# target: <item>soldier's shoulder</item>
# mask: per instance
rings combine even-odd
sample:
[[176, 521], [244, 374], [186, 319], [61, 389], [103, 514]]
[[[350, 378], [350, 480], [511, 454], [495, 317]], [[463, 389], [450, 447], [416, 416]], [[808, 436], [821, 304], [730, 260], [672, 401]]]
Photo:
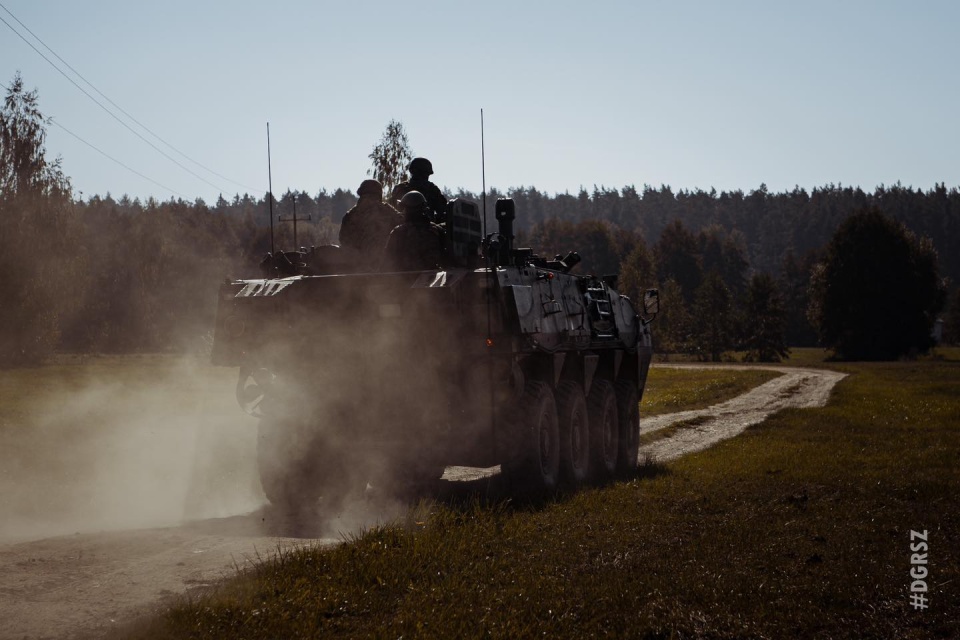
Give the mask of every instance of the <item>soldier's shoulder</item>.
[[388, 202], [381, 202], [379, 207], [382, 212], [391, 214], [399, 216], [400, 215], [399, 211]]

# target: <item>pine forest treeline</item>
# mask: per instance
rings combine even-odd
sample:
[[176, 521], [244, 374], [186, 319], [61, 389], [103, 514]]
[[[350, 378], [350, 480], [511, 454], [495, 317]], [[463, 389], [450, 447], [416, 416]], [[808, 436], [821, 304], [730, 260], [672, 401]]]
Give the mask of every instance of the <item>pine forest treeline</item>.
[[[579, 194], [548, 195], [530, 187], [488, 193], [488, 203], [500, 196], [517, 201], [519, 241], [546, 255], [576, 250], [584, 257], [580, 272], [620, 273], [621, 288], [635, 298], [644, 287], [660, 287], [664, 309], [657, 332], [660, 349], [697, 353], [708, 358], [725, 349], [747, 348], [751, 310], [760, 302], [749, 297], [751, 280], [760, 273], [774, 279], [773, 302], [783, 315], [785, 344], [792, 346], [816, 345], [816, 333], [805, 317], [811, 269], [837, 226], [856, 210], [873, 205], [920, 235], [931, 238], [939, 253], [941, 273], [955, 283], [960, 281], [960, 252], [955, 251], [960, 225], [960, 191], [940, 185], [926, 192], [894, 184], [868, 193], [856, 188], [835, 186], [770, 194], [764, 186], [751, 192], [673, 191], [670, 187], [581, 190]], [[6, 333], [19, 345], [4, 359], [29, 361], [52, 350], [110, 352], [200, 349], [211, 332], [218, 284], [226, 277], [254, 276], [261, 256], [270, 249], [268, 200], [244, 195], [214, 203], [119, 199], [107, 195], [80, 202], [62, 198], [18, 213], [3, 207], [3, 286], [9, 289], [11, 276], [23, 285], [17, 296], [19, 312], [4, 311], [5, 323], [27, 328]], [[275, 200], [274, 215], [288, 217], [294, 212], [311, 221], [298, 223], [298, 245], [307, 246], [335, 242], [342, 216], [356, 200], [352, 192], [341, 189], [331, 192], [289, 192]], [[277, 247], [293, 247], [292, 224], [274, 221]], [[462, 192], [448, 195], [480, 200], [476, 194]]]

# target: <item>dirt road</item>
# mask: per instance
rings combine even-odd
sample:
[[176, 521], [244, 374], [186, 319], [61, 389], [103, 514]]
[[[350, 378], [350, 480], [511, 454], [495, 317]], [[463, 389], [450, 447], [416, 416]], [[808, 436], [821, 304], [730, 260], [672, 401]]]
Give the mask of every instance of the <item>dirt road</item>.
[[[266, 507], [233, 517], [207, 518], [186, 525], [170, 522], [167, 528], [82, 533], [0, 544], [0, 638], [56, 638], [97, 636], [116, 625], [163, 607], [171, 598], [212, 583], [257, 559], [302, 544], [335, 544], [340, 535], [391, 518], [393, 508], [370, 503], [354, 505], [348, 514], [327, 522], [290, 521]], [[812, 369], [776, 368], [784, 374], [730, 401], [703, 410], [689, 411], [643, 419], [640, 428], [646, 433], [686, 421], [693, 422], [642, 448], [641, 455], [649, 455], [662, 462], [708, 447], [785, 408], [822, 406], [828, 398], [831, 390], [844, 374]], [[444, 477], [450, 484], [496, 474], [496, 469], [481, 470], [449, 467]], [[254, 436], [247, 430], [244, 442], [234, 437], [233, 447], [253, 446]]]
[[[641, 459], [647, 456], [659, 462], [666, 462], [684, 455], [707, 448], [722, 440], [735, 436], [750, 426], [761, 422], [774, 413], [786, 408], [811, 408], [825, 405], [834, 386], [845, 374], [826, 370], [783, 367], [762, 367], [778, 371], [781, 375], [733, 399], [706, 409], [679, 412], [641, 419], [641, 434], [651, 433], [686, 421], [690, 426], [676, 430], [669, 436], [640, 448]], [[693, 365], [661, 365], [681, 368]]]

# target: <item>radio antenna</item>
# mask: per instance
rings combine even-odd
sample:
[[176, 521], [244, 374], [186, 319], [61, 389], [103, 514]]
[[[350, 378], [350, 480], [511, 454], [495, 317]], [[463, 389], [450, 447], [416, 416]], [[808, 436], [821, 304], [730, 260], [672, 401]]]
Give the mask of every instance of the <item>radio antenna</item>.
[[269, 204], [270, 224], [271, 254], [274, 253], [274, 225], [272, 185], [272, 172], [270, 146], [270, 133], [269, 122], [267, 122], [268, 163], [268, 192]]
[[[494, 460], [498, 459], [496, 414], [495, 403], [494, 378], [494, 363], [491, 309], [492, 303], [492, 288], [498, 277], [494, 272], [495, 268], [491, 259], [489, 244], [484, 251], [486, 262], [486, 288], [484, 289], [487, 320], [487, 335], [486, 339], [489, 397], [491, 446]], [[482, 182], [483, 230], [483, 236], [485, 243], [488, 239], [486, 222], [487, 220], [485, 172], [485, 158], [483, 108], [480, 112], [481, 120], [481, 160]]]
[[483, 111], [482, 107], [480, 111], [481, 127], [481, 160], [482, 182], [482, 197], [483, 219], [483, 238], [487, 239], [487, 228], [486, 224], [487, 218], [486, 197], [485, 178], [485, 159], [484, 136], [484, 130]]

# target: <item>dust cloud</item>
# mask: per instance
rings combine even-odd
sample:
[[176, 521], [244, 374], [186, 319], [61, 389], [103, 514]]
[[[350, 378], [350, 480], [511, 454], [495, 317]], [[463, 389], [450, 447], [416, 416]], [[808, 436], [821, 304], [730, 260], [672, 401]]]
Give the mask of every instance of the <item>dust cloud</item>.
[[12, 413], [2, 418], [0, 430], [0, 541], [16, 541], [82, 532], [177, 525], [189, 519], [216, 517], [249, 511], [264, 503], [255, 470], [256, 422], [238, 410], [233, 398], [234, 371], [202, 365], [193, 360], [158, 357], [94, 358], [91, 363], [32, 370], [37, 375], [19, 384], [8, 384], [6, 389], [24, 395]]
[[[187, 525], [205, 533], [228, 535], [340, 538], [403, 516], [411, 505], [403, 480], [429, 449], [429, 443], [418, 442], [408, 457], [390, 461], [375, 450], [363, 450], [352, 441], [360, 424], [378, 424], [377, 440], [402, 435], [406, 422], [423, 418], [424, 407], [402, 402], [408, 394], [373, 388], [358, 389], [355, 380], [370, 379], [371, 367], [381, 367], [377, 360], [358, 357], [356, 346], [343, 347], [344, 360], [355, 362], [351, 371], [329, 366], [316, 366], [311, 383], [325, 393], [297, 391], [303, 397], [288, 409], [300, 415], [309, 408], [313, 420], [300, 421], [310, 441], [281, 434], [289, 446], [275, 462], [280, 475], [296, 471], [299, 462], [315, 476], [299, 479], [317, 490], [302, 497], [304, 508], [294, 511], [269, 504], [258, 473], [258, 421], [241, 410], [235, 398], [237, 367], [214, 367], [201, 358], [164, 356], [90, 357], [86, 361], [5, 374], [2, 391], [21, 395], [3, 402], [15, 408], [0, 419], [0, 543], [13, 543], [71, 534]], [[382, 394], [394, 403], [382, 414], [368, 394]], [[367, 345], [374, 353], [384, 347], [379, 340]], [[444, 466], [429, 469], [439, 478]], [[315, 399], [305, 407], [302, 398]]]

